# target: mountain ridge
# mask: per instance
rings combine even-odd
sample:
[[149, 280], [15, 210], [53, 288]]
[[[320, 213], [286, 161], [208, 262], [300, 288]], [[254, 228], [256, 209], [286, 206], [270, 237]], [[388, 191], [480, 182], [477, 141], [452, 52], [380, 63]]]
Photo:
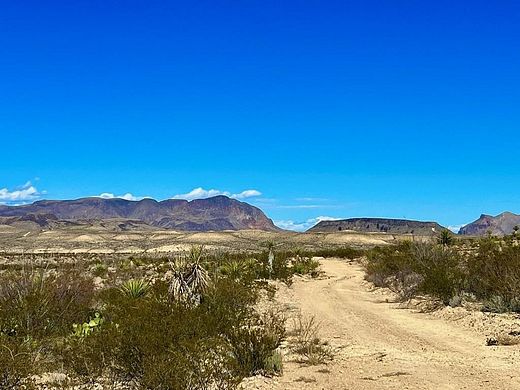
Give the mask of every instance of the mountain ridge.
[[459, 230], [459, 234], [464, 235], [469, 235], [482, 236], [489, 233], [500, 236], [510, 234], [512, 233], [515, 226], [520, 226], [520, 215], [507, 211], [505, 211], [495, 216], [482, 213], [478, 219], [464, 226]]
[[426, 221], [420, 221], [403, 219], [383, 218], [348, 218], [350, 219], [332, 220], [323, 221], [306, 231], [311, 232], [322, 232], [341, 231], [345, 230], [365, 232], [374, 232], [396, 234], [406, 234], [431, 235], [435, 232], [439, 232], [445, 228], [436, 222]]
[[19, 221], [31, 221], [43, 227], [55, 221], [68, 221], [122, 219], [142, 221], [151, 226], [167, 229], [188, 230], [193, 231], [257, 229], [261, 230], [274, 231], [280, 230], [260, 209], [245, 202], [220, 195], [214, 197], [194, 200], [170, 199], [159, 201], [149, 198], [135, 201], [118, 198], [109, 198], [89, 197], [70, 200], [40, 200], [28, 205], [12, 206], [0, 205], [0, 222], [7, 224]]

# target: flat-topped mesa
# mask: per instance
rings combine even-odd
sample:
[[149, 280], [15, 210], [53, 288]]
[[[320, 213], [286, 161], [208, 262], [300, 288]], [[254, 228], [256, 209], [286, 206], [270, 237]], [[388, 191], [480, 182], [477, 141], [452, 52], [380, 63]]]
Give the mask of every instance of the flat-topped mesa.
[[309, 232], [323, 232], [346, 231], [369, 232], [400, 234], [431, 235], [444, 229], [444, 227], [435, 222], [427, 222], [402, 219], [380, 218], [349, 218], [351, 219], [324, 221], [320, 222], [309, 230]]
[[516, 226], [520, 226], [520, 215], [509, 212], [506, 211], [496, 216], [494, 216], [483, 214], [476, 220], [464, 226], [460, 229], [459, 234], [477, 236], [482, 236], [489, 233], [500, 236], [510, 234], [513, 232]]
[[[137, 201], [133, 201], [117, 198], [108, 199], [93, 197], [70, 200], [49, 200], [39, 201], [29, 205], [0, 207], [0, 223], [6, 224], [28, 219], [30, 214], [32, 219], [41, 226], [47, 226], [46, 220], [73, 221], [120, 219], [137, 221], [141, 221], [153, 227], [169, 229], [197, 231], [210, 231], [254, 229], [270, 231], [275, 231], [279, 230], [269, 218], [258, 208], [247, 203], [224, 196], [217, 196], [211, 198], [194, 200], [190, 201], [177, 199], [171, 199], [159, 202], [153, 199], [144, 199]], [[36, 219], [35, 215], [42, 216]]]

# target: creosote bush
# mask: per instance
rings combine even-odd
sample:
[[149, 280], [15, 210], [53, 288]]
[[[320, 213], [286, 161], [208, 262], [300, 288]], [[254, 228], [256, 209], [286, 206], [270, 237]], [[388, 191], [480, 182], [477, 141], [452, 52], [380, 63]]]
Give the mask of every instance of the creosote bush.
[[29, 375], [37, 374], [52, 366], [53, 359], [52, 350], [57, 340], [70, 334], [72, 323], [86, 321], [91, 313], [94, 294], [92, 282], [75, 269], [65, 269], [59, 274], [45, 267], [38, 269], [26, 264], [19, 272], [10, 271], [2, 274], [0, 278], [0, 389], [16, 389], [30, 386]]
[[375, 248], [369, 252], [366, 262], [367, 279], [378, 286], [390, 287], [404, 299], [409, 299], [419, 294], [427, 294], [440, 299], [446, 304], [461, 305], [460, 296], [471, 296], [483, 302], [483, 310], [497, 312], [513, 311], [520, 312], [520, 247], [514, 234], [498, 239], [491, 236], [461, 245], [448, 240], [439, 240], [438, 244], [402, 242], [397, 245]]

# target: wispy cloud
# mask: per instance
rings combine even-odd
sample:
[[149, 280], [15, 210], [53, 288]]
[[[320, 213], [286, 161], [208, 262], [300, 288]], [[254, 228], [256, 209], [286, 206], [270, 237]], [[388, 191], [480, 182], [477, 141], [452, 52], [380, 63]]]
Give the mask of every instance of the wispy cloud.
[[295, 199], [295, 200], [301, 202], [325, 202], [330, 200], [326, 198], [310, 197], [300, 197]]
[[112, 193], [103, 193], [99, 195], [95, 197], [97, 197], [105, 199], [117, 199], [115, 198], [123, 199], [131, 201], [137, 201], [142, 199], [145, 197], [137, 197], [130, 193], [127, 193], [123, 195], [116, 195]]
[[260, 191], [252, 189], [245, 190], [241, 192], [237, 193], [232, 193], [228, 191], [223, 191], [215, 189], [211, 189], [207, 190], [201, 187], [198, 187], [185, 194], [178, 194], [173, 196], [172, 199], [181, 199], [190, 200], [207, 198], [222, 195], [227, 196], [231, 198], [238, 199], [244, 199], [248, 198], [261, 196], [262, 194]]
[[305, 221], [300, 222], [296, 222], [292, 220], [283, 220], [275, 221], [275, 225], [281, 228], [287, 230], [300, 231], [305, 231], [322, 221], [337, 220], [342, 218], [331, 217], [329, 216], [320, 216], [308, 219]]
[[39, 199], [43, 192], [39, 192], [35, 186], [30, 182], [32, 181], [27, 181], [24, 185], [16, 189], [12, 190], [5, 188], [0, 189], [0, 204], [22, 204], [33, 201]]

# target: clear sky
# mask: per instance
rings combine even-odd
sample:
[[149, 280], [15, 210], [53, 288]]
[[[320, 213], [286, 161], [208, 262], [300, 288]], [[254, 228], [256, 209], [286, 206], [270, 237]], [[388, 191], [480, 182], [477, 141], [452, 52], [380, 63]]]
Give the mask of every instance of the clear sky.
[[41, 198], [63, 199], [94, 195], [167, 198], [197, 190], [188, 197], [225, 192], [259, 206], [282, 227], [303, 228], [319, 217], [391, 217], [435, 220], [450, 227], [472, 221], [482, 213], [520, 212], [520, 24], [520, 1], [254, 1], [87, 1], [3, 1], [0, 7], [0, 202], [14, 204]]

